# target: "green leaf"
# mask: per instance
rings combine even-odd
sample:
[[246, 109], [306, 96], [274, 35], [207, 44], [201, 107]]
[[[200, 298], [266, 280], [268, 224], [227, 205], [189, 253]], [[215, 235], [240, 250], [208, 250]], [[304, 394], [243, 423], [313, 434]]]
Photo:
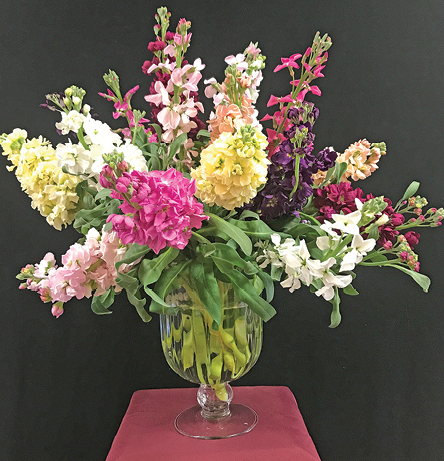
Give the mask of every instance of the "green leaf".
[[332, 176], [336, 168], [336, 163], [334, 167], [329, 168], [326, 174], [326, 176], [323, 182], [318, 186], [313, 186], [311, 187], [321, 188], [327, 184]]
[[144, 289], [147, 294], [157, 303], [164, 307], [169, 308], [173, 307], [167, 303], [158, 296], [153, 290], [146, 286], [145, 285]]
[[259, 277], [255, 276], [253, 285], [256, 291], [257, 295], [261, 295], [264, 289], [264, 285], [262, 281]]
[[[170, 293], [174, 286], [177, 278], [181, 272], [185, 270], [190, 263], [191, 265], [191, 260], [185, 260], [187, 261], [182, 261], [175, 265], [170, 267], [163, 272], [156, 284], [153, 291], [160, 297], [160, 299], [164, 300], [166, 295]], [[152, 312], [161, 313], [159, 314], [166, 313], [163, 306], [152, 299], [149, 309]]]
[[350, 284], [343, 288], [343, 292], [348, 295], [354, 296], [359, 294], [355, 288]]
[[103, 294], [99, 296], [93, 296], [91, 304], [91, 308], [94, 313], [98, 315], [110, 314], [113, 312], [108, 309], [114, 302], [114, 289], [110, 288]]
[[79, 140], [79, 141], [85, 149], [86, 150], [90, 150], [90, 148], [86, 143], [84, 139], [83, 132], [83, 123], [82, 123], [77, 132], [77, 136]]
[[242, 230], [248, 237], [253, 238], [264, 240], [270, 240], [272, 234], [278, 234], [284, 237], [288, 237], [288, 235], [277, 232], [272, 229], [264, 222], [260, 220], [243, 221], [232, 219], [231, 218], [228, 222], [233, 225]]
[[332, 182], [336, 184], [340, 183], [341, 178], [342, 176], [345, 172], [347, 168], [347, 162], [344, 162], [340, 163], [336, 161], [335, 168], [332, 180]]
[[258, 272], [258, 268], [251, 263], [247, 261], [240, 257], [236, 250], [230, 246], [226, 244], [220, 243], [214, 243], [214, 252], [210, 254], [211, 259], [216, 262], [216, 261], [227, 264], [240, 267], [247, 274], [254, 274]]
[[276, 311], [270, 304], [258, 295], [251, 281], [240, 272], [232, 268], [232, 266], [223, 263], [215, 262], [219, 270], [228, 277], [233, 285], [237, 298], [241, 301], [245, 302], [250, 308], [253, 311], [261, 317], [265, 322], [275, 315]]
[[202, 130], [204, 129], [200, 130], [197, 134], [197, 138], [202, 137], [202, 136], [208, 138], [210, 138], [210, 132], [207, 130]]
[[276, 281], [280, 281], [283, 271], [283, 267], [276, 267], [275, 265], [271, 265], [271, 275], [272, 279]]
[[102, 199], [110, 197], [111, 190], [105, 188], [101, 190], [96, 194], [95, 199], [97, 201], [102, 200]]
[[266, 298], [267, 302], [271, 302], [273, 300], [274, 294], [274, 282], [272, 277], [267, 273], [263, 271], [258, 271], [257, 275], [261, 280], [262, 281], [266, 291]]
[[145, 309], [144, 307], [146, 303], [146, 299], [142, 299], [139, 290], [137, 289], [134, 293], [127, 291], [127, 297], [129, 302], [135, 307], [137, 312], [141, 318], [144, 322], [149, 322], [152, 318], [149, 314]]
[[291, 228], [286, 230], [286, 231], [292, 238], [296, 239], [301, 236], [314, 235], [314, 236], [323, 235], [324, 231], [319, 227], [319, 223], [318, 225], [304, 224], [298, 224]]
[[400, 202], [404, 201], [404, 200], [408, 199], [414, 195], [417, 191], [419, 189], [420, 183], [416, 181], [413, 181], [408, 187], [405, 192], [403, 196], [400, 200]]
[[171, 160], [179, 149], [182, 144], [184, 143], [187, 138], [188, 134], [186, 133], [182, 133], [182, 134], [175, 138], [173, 142], [170, 145], [168, 156], [168, 161]]
[[217, 280], [216, 279], [213, 272], [213, 265], [211, 262], [205, 263], [198, 261], [192, 261], [190, 268], [190, 273], [194, 281], [198, 296], [204, 306], [216, 324], [219, 325], [221, 321], [221, 308], [220, 297]]
[[216, 236], [221, 238], [224, 240], [228, 241], [230, 238], [227, 234], [216, 227], [212, 226], [207, 226], [203, 228], [202, 228], [197, 231], [194, 231], [193, 234], [197, 234], [201, 236], [205, 236], [210, 235], [208, 236], [216, 237]]
[[159, 278], [162, 272], [166, 267], [169, 264], [176, 258], [180, 251], [178, 248], [169, 247], [168, 249], [157, 257], [153, 259], [143, 259], [140, 264], [138, 272], [138, 277], [141, 283], [145, 286], [149, 285], [156, 282]]
[[423, 291], [427, 293], [431, 282], [430, 278], [411, 269], [409, 269], [405, 267], [394, 264], [384, 264], [384, 267], [393, 267], [399, 270], [400, 270], [408, 275], [413, 278], [418, 285], [420, 285], [423, 290]]
[[373, 262], [384, 262], [388, 260], [386, 256], [380, 253], [373, 253], [375, 254], [370, 254], [368, 259], [372, 261]]
[[258, 214], [252, 211], [248, 210], [244, 210], [241, 214], [238, 220], [242, 221], [248, 218], [252, 218], [256, 220], [260, 220], [260, 218]]
[[161, 127], [157, 124], [151, 124], [151, 125], [154, 129], [156, 133], [158, 142], [159, 144], [161, 141], [162, 131]]
[[334, 298], [330, 301], [333, 305], [333, 307], [331, 315], [331, 324], [328, 326], [331, 328], [335, 328], [340, 324], [341, 320], [341, 316], [339, 308], [340, 302], [340, 298], [339, 296], [337, 287], [334, 287], [335, 291], [335, 293]]
[[131, 263], [135, 261], [139, 258], [143, 256], [150, 251], [151, 251], [151, 248], [147, 245], [140, 245], [134, 242], [125, 254], [122, 260], [117, 263], [116, 262], [116, 267], [117, 271], [118, 269], [121, 265], [121, 264], [126, 263], [126, 264]]
[[123, 274], [124, 273], [118, 273], [118, 276], [116, 278], [116, 283], [127, 291], [134, 293], [137, 289], [139, 286], [139, 282], [138, 278], [136, 278], [137, 273], [137, 269], [133, 269], [127, 273]]
[[242, 251], [248, 256], [250, 256], [252, 251], [252, 244], [250, 238], [241, 230], [237, 227], [221, 218], [216, 215], [209, 213], [210, 218], [209, 223], [220, 230], [225, 233], [234, 240], [238, 243]]
[[106, 223], [104, 227], [103, 226], [103, 230], [106, 231], [104, 232], [111, 231], [113, 227], [112, 225], [112, 222], [107, 222], [109, 223]]
[[212, 253], [213, 253], [215, 248], [214, 247], [213, 243], [201, 235], [197, 232], [193, 232], [192, 235], [191, 239], [196, 240], [200, 243], [204, 245], [205, 251], [204, 251], [202, 256], [207, 257]]

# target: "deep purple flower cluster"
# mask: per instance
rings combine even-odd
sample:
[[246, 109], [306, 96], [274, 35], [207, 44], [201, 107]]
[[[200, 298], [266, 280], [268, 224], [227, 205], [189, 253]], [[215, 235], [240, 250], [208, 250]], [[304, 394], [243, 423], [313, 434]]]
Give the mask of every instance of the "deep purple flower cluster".
[[[270, 159], [271, 163], [268, 168], [268, 179], [265, 186], [245, 208], [255, 211], [265, 220], [270, 220], [285, 215], [292, 214], [297, 216], [306, 202], [313, 192], [313, 175], [319, 171], [326, 171], [333, 166], [338, 154], [329, 148], [319, 152], [317, 156], [313, 155], [313, 145], [315, 136], [311, 130], [319, 114], [319, 110], [311, 103], [305, 102], [300, 108], [294, 107], [288, 110], [287, 115], [288, 123], [286, 129], [283, 133], [284, 137], [277, 150]], [[295, 172], [297, 164], [299, 160], [298, 184], [295, 191], [296, 179]]]

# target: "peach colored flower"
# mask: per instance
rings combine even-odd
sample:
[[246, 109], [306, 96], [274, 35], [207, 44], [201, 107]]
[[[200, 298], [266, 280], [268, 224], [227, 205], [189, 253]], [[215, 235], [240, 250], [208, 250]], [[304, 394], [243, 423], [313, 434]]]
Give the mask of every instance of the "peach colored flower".
[[242, 96], [241, 107], [240, 109], [236, 104], [229, 104], [228, 106], [220, 104], [216, 109], [216, 117], [213, 119], [208, 121], [211, 127], [211, 142], [214, 142], [223, 132], [234, 133], [235, 127], [235, 121], [236, 119], [242, 122], [242, 124], [251, 124], [253, 120], [254, 109], [251, 104], [252, 100]]
[[378, 167], [376, 164], [379, 160], [379, 158], [386, 152], [383, 152], [377, 147], [372, 146], [365, 138], [349, 146], [344, 153], [338, 156], [337, 161], [340, 163], [345, 162], [348, 164], [347, 169], [341, 179], [341, 182], [351, 182], [347, 179], [351, 177], [355, 181], [366, 178], [372, 174]]

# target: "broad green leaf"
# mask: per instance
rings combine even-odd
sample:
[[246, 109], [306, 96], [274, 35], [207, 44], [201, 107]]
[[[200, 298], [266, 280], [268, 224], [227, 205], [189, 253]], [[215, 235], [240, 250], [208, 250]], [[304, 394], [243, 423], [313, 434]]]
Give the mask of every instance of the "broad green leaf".
[[125, 274], [121, 273], [118, 273], [118, 275], [116, 279], [116, 283], [127, 291], [131, 292], [135, 292], [139, 286], [139, 282], [138, 278], [136, 278], [137, 273], [137, 269], [134, 269], [129, 272]]
[[240, 272], [234, 269], [227, 264], [223, 263], [215, 262], [219, 270], [225, 274], [232, 282], [236, 295], [239, 300], [244, 302], [249, 306], [251, 310], [258, 314], [265, 322], [275, 315], [276, 311], [270, 304], [258, 295], [251, 281]]
[[197, 134], [197, 138], [202, 137], [202, 136], [205, 137], [210, 138], [210, 132], [207, 130], [201, 129], [203, 130], [200, 130]]
[[370, 254], [368, 259], [372, 261], [373, 262], [382, 262], [387, 261], [387, 257], [384, 255], [380, 253], [373, 253], [375, 254]]
[[320, 225], [302, 224], [301, 223], [296, 225], [292, 228], [286, 229], [286, 233], [290, 236], [295, 239], [301, 236], [313, 235], [314, 236], [323, 235], [324, 231], [318, 226]]
[[202, 228], [197, 231], [194, 231], [194, 234], [197, 234], [201, 236], [206, 236], [208, 235], [214, 237], [219, 237], [223, 239], [224, 240], [228, 241], [230, 238], [227, 234], [216, 227], [212, 226], [209, 226]]
[[219, 325], [221, 321], [221, 305], [218, 284], [213, 272], [213, 265], [211, 262], [205, 263], [198, 261], [192, 261], [189, 270], [196, 287], [198, 297], [216, 324]]
[[[166, 295], [169, 294], [177, 282], [176, 280], [180, 273], [186, 269], [189, 264], [191, 264], [191, 260], [185, 260], [187, 261], [182, 261], [175, 265], [170, 267], [163, 272], [159, 279], [156, 283], [153, 291], [160, 297], [160, 299], [164, 300]], [[164, 313], [164, 306], [163, 306], [152, 299], [149, 309], [152, 312], [160, 313], [160, 314]]]
[[107, 189], [105, 188], [101, 190], [96, 194], [95, 199], [97, 201], [101, 200], [105, 198], [110, 197], [110, 189]]
[[419, 284], [423, 290], [423, 291], [427, 293], [431, 282], [430, 278], [425, 275], [419, 273], [415, 271], [402, 266], [399, 266], [395, 264], [384, 264], [384, 267], [393, 267], [405, 273], [411, 277], [415, 280], [415, 282]]
[[250, 238], [240, 229], [232, 224], [228, 222], [216, 215], [210, 213], [209, 216], [210, 218], [209, 223], [219, 229], [230, 237], [238, 243], [242, 251], [248, 256], [250, 256], [252, 251], [252, 244]]
[[310, 215], [306, 214], [302, 212], [300, 212], [300, 217], [304, 219], [309, 221], [316, 226], [319, 226], [321, 223], [314, 217]]
[[257, 275], [261, 280], [263, 283], [264, 287], [266, 291], [266, 298], [267, 302], [271, 302], [273, 300], [274, 294], [274, 282], [272, 278], [269, 274], [265, 272], [260, 270], [257, 274]]
[[176, 258], [180, 251], [179, 249], [170, 247], [157, 257], [153, 259], [143, 259], [140, 264], [138, 272], [138, 277], [142, 285], [146, 286], [156, 282], [159, 278], [162, 272], [166, 267], [169, 264]]
[[158, 142], [159, 144], [161, 141], [162, 131], [161, 127], [157, 124], [151, 124], [151, 125], [154, 129], [156, 133]]
[[197, 240], [200, 243], [204, 245], [205, 250], [206, 251], [202, 252], [204, 257], [207, 257], [214, 252], [214, 244], [204, 237], [198, 233], [193, 231], [191, 239]]
[[239, 218], [237, 218], [241, 221], [244, 220], [248, 218], [252, 218], [256, 220], [260, 220], [260, 218], [258, 214], [252, 211], [248, 210], [244, 210], [241, 214]]
[[187, 138], [188, 134], [186, 133], [182, 133], [174, 139], [174, 140], [170, 145], [168, 156], [168, 161], [172, 159], [179, 149], [182, 144], [184, 143]]
[[145, 285], [144, 289], [147, 294], [157, 303], [164, 307], [169, 308], [173, 307], [171, 306], [159, 297], [153, 290], [146, 286]]
[[99, 296], [93, 296], [91, 304], [91, 308], [94, 313], [98, 315], [109, 314], [113, 313], [108, 308], [113, 304], [114, 300], [114, 289], [110, 288], [103, 294]]
[[344, 162], [340, 163], [336, 161], [334, 173], [332, 178], [332, 182], [336, 184], [340, 183], [341, 178], [342, 176], [345, 172], [347, 168], [347, 162]]
[[130, 303], [135, 307], [137, 312], [141, 318], [144, 322], [149, 322], [152, 318], [149, 314], [145, 309], [144, 307], [146, 303], [146, 299], [142, 299], [139, 291], [138, 289], [133, 293], [127, 291], [127, 297]]
[[343, 292], [348, 295], [354, 296], [359, 294], [355, 288], [350, 284], [343, 288]]
[[336, 163], [334, 167], [329, 168], [326, 174], [326, 176], [324, 180], [320, 185], [316, 186], [311, 186], [314, 188], [321, 188], [327, 184], [332, 176], [335, 170], [336, 166]]
[[116, 264], [116, 269], [117, 269], [124, 263], [131, 263], [135, 261], [139, 258], [143, 256], [148, 253], [152, 249], [147, 245], [140, 245], [134, 242], [125, 254], [122, 260], [117, 263]]
[[253, 284], [254, 288], [256, 291], [257, 295], [261, 295], [264, 289], [264, 285], [262, 281], [259, 277], [256, 276], [254, 279], [254, 283]]
[[413, 181], [408, 187], [400, 201], [401, 202], [408, 199], [414, 195], [417, 191], [419, 189], [420, 183], [416, 181]]
[[253, 238], [264, 240], [270, 240], [272, 234], [278, 234], [285, 237], [287, 234], [282, 234], [273, 230], [264, 222], [260, 220], [242, 221], [231, 219], [230, 218], [229, 223], [242, 230], [248, 237]]
[[218, 243], [214, 243], [214, 252], [210, 256], [213, 261], [217, 261], [239, 267], [244, 270], [245, 274], [253, 274], [258, 272], [258, 269], [254, 265], [240, 257], [236, 250], [230, 246], [226, 244]]
[[276, 266], [272, 264], [271, 267], [271, 275], [272, 279], [276, 281], [280, 281], [282, 276], [283, 268], [281, 267], [276, 267]]

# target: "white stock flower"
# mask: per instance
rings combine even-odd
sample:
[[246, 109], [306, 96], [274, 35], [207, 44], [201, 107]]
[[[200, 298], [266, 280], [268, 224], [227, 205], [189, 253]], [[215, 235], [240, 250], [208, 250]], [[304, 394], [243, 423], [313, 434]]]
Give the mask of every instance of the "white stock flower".
[[72, 144], [69, 139], [69, 142], [64, 144], [58, 144], [56, 148], [55, 153], [58, 159], [58, 166], [61, 168], [65, 167], [68, 172], [75, 175], [84, 174], [89, 174], [92, 163], [92, 160], [89, 151], [84, 148], [81, 144]]
[[356, 249], [352, 249], [352, 250], [346, 253], [343, 258], [340, 268], [340, 272], [349, 271], [349, 270], [353, 270], [356, 264], [360, 262], [362, 260], [362, 256]]
[[71, 131], [77, 133], [80, 126], [84, 123], [87, 118], [86, 116], [82, 114], [75, 110], [72, 110], [68, 113], [62, 112], [62, 121], [55, 124], [56, 128], [64, 135], [68, 134]]
[[359, 228], [357, 224], [358, 224], [361, 218], [361, 211], [357, 210], [353, 212], [345, 215], [335, 214], [332, 215], [333, 223], [330, 222], [331, 228], [339, 230], [344, 233], [358, 235], [360, 232]]
[[111, 153], [115, 147], [120, 145], [122, 141], [121, 137], [116, 133], [114, 133], [108, 125], [98, 120], [95, 120], [91, 118], [87, 118], [84, 123], [85, 138], [85, 142], [89, 144], [94, 144], [102, 146], [104, 150], [104, 153]]
[[317, 238], [316, 243], [317, 247], [321, 250], [325, 250], [332, 249], [336, 248], [341, 240], [340, 236], [333, 232], [334, 233], [327, 235], [329, 236], [321, 236]]
[[355, 235], [351, 243], [352, 248], [356, 249], [362, 256], [364, 256], [375, 247], [376, 243], [376, 240], [372, 238], [364, 240], [361, 235]]
[[124, 155], [124, 159], [133, 170], [142, 171], [147, 172], [148, 170], [146, 160], [141, 150], [136, 146], [135, 146], [129, 139], [116, 150]]
[[352, 282], [353, 278], [351, 275], [336, 275], [329, 270], [336, 262], [335, 258], [330, 258], [326, 261], [321, 263], [322, 269], [322, 277], [322, 281], [324, 286], [314, 293], [318, 296], [323, 296], [325, 300], [330, 301], [334, 296], [334, 287], [344, 288]]

